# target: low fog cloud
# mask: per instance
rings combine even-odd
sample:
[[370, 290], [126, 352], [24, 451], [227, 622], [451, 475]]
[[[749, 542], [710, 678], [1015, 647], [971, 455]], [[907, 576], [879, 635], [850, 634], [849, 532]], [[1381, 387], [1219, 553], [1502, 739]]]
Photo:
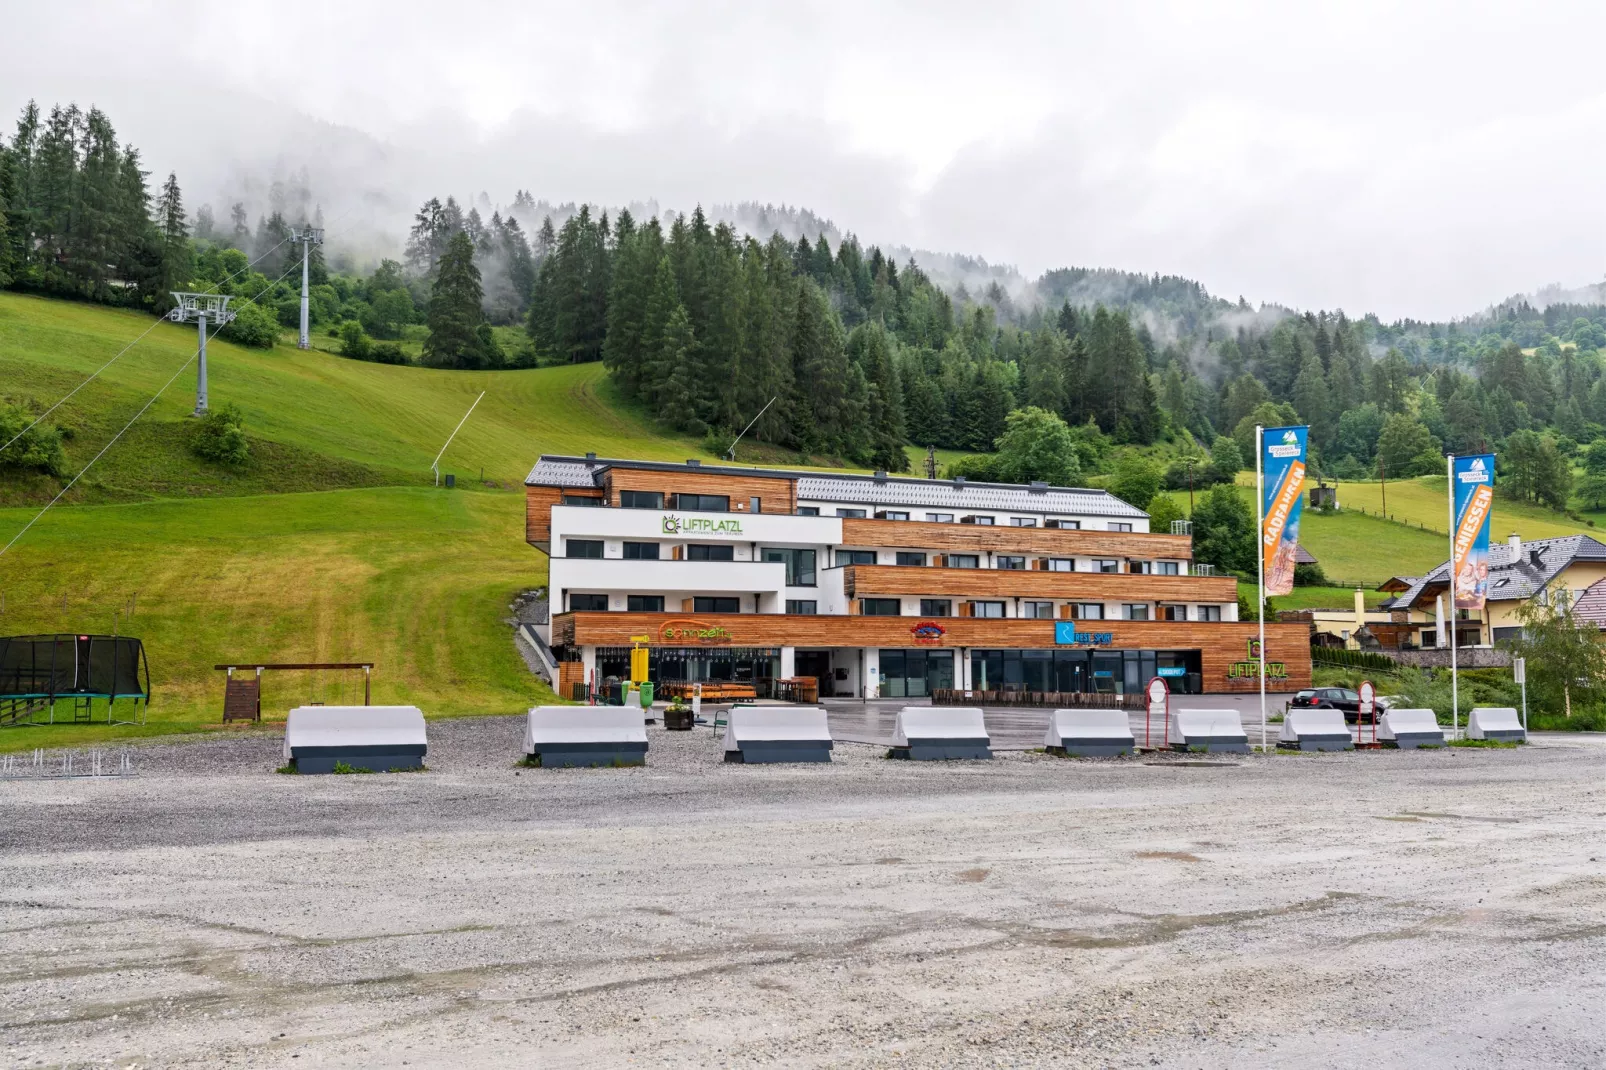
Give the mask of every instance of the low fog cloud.
[[768, 10], [613, 3], [552, 7], [488, 3], [281, 5], [271, 21], [249, 10], [173, 4], [162, 19], [132, 5], [92, 0], [13, 13], [8, 63], [0, 72], [0, 107], [14, 113], [27, 99], [100, 104], [155, 172], [178, 171], [191, 209], [208, 202], [221, 222], [235, 199], [262, 213], [272, 181], [305, 172], [337, 246], [367, 257], [397, 253], [411, 212], [429, 195], [507, 206], [519, 188], [542, 200], [621, 204], [652, 199], [669, 209], [753, 201], [806, 206], [869, 242], [962, 253], [1033, 275], [1068, 264], [1190, 276], [1226, 299], [1433, 319], [1475, 312], [1514, 293], [1594, 285], [1605, 271], [1606, 216], [1597, 209], [1606, 97], [1583, 45], [1606, 28], [1600, 5], [1388, 5], [1183, 4], [995, 6], [815, 4]]

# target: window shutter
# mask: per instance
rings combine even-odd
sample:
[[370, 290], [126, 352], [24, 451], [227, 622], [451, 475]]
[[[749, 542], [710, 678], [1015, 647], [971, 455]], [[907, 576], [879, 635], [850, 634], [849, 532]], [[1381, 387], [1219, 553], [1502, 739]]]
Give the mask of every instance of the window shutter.
[[943, 554], [934, 555], [933, 562], [933, 567], [947, 567], [947, 555]]
[[959, 602], [959, 616], [964, 617], [970, 617], [974, 615], [973, 610], [973, 604], [968, 601]]
[[682, 600], [681, 608], [683, 612], [693, 612], [694, 608], [694, 600], [691, 598], [686, 598]]

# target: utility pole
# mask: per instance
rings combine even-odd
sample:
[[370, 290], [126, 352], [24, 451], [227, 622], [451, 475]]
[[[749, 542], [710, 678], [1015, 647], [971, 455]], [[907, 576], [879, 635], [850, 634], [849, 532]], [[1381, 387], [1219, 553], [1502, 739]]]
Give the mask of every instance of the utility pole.
[[934, 446], [928, 446], [927, 456], [924, 463], [926, 479], [930, 480], [935, 480], [937, 476], [937, 466]]
[[1382, 507], [1382, 516], [1385, 521], [1388, 517], [1386, 506], [1386, 457], [1380, 452], [1378, 457], [1380, 469]]
[[1189, 456], [1185, 461], [1189, 482], [1189, 516], [1191, 517], [1194, 510], [1194, 491], [1193, 470], [1197, 459]]
[[291, 228], [291, 241], [302, 245], [303, 253], [300, 304], [300, 322], [298, 342], [298, 349], [306, 350], [310, 348], [309, 321], [309, 273], [310, 247], [315, 244], [322, 245], [324, 238], [324, 229], [320, 227], [304, 227], [299, 230]]
[[208, 399], [207, 334], [209, 321], [218, 328], [234, 319], [236, 313], [228, 308], [230, 295], [186, 292], [171, 292], [176, 304], [167, 317], [174, 322], [196, 322], [198, 326], [198, 370], [196, 404], [193, 415], [200, 418], [208, 413]]

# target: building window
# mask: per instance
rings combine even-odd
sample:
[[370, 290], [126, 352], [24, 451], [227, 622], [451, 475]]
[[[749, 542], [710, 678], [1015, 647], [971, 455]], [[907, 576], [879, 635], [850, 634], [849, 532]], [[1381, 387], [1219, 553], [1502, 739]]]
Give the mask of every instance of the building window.
[[686, 559], [690, 561], [734, 561], [734, 547], [730, 544], [691, 544], [686, 547]]
[[566, 506], [593, 507], [602, 507], [605, 503], [600, 497], [571, 495], [565, 494], [562, 498], [562, 504]]
[[1176, 576], [1180, 574], [1179, 563], [1175, 561], [1161, 561], [1154, 563], [1153, 570], [1155, 574]]
[[621, 490], [619, 495], [621, 508], [650, 509], [662, 510], [664, 502], [664, 496], [662, 492], [631, 490]]
[[952, 604], [950, 599], [920, 599], [920, 615], [931, 617], [947, 617], [952, 615]]
[[1129, 522], [1110, 522], [1107, 529], [1114, 532], [1133, 532], [1133, 525]]
[[900, 566], [925, 566], [927, 562], [927, 556], [924, 552], [898, 551], [896, 555], [896, 564]]
[[756, 514], [762, 512], [762, 499], [758, 496], [751, 496], [749, 500], [749, 512]]
[[1112, 559], [1097, 559], [1092, 562], [1094, 571], [1100, 573], [1119, 573], [1119, 561]]
[[1078, 520], [1072, 520], [1060, 518], [1052, 518], [1047, 520], [1045, 526], [1049, 528], [1068, 530], [1079, 530], [1082, 523]]
[[740, 612], [740, 602], [738, 597], [695, 597], [693, 601], [693, 610], [697, 613], [722, 614], [735, 614]]
[[1001, 601], [977, 601], [971, 603], [972, 610], [971, 616], [981, 618], [1001, 619], [1005, 617], [1005, 603]]
[[844, 550], [838, 549], [835, 554], [835, 563], [838, 567], [849, 565], [876, 565], [876, 552], [872, 550]]
[[861, 611], [864, 616], [897, 616], [901, 614], [900, 598], [867, 598], [861, 600]]
[[974, 569], [979, 568], [979, 556], [971, 554], [949, 554], [947, 558], [948, 567], [955, 568], [965, 568]]
[[1015, 555], [997, 555], [995, 558], [996, 568], [1006, 570], [1025, 570], [1025, 556]]
[[1016, 527], [1038, 527], [1038, 520], [1034, 517], [1010, 517], [1010, 525]]
[[570, 593], [569, 600], [571, 611], [608, 611], [608, 597], [604, 594], [580, 594]]
[[973, 515], [964, 517], [961, 522], [964, 523], [982, 526], [993, 526], [995, 523], [995, 518], [991, 516]]
[[1029, 619], [1050, 619], [1054, 617], [1054, 607], [1052, 602], [1044, 601], [1026, 601], [1021, 603], [1021, 617]]
[[629, 612], [664, 612], [664, 597], [660, 595], [628, 595], [627, 600], [627, 607]]
[[1197, 620], [1205, 622], [1219, 622], [1222, 618], [1222, 611], [1220, 605], [1202, 605], [1197, 608]]
[[1077, 603], [1071, 605], [1071, 614], [1073, 619], [1084, 620], [1104, 620], [1104, 607], [1102, 603]]
[[680, 493], [672, 496], [672, 507], [679, 510], [690, 511], [729, 512], [729, 496]]
[[1045, 570], [1055, 572], [1075, 572], [1075, 563], [1074, 559], [1046, 559]]
[[927, 513], [925, 518], [927, 522], [948, 523], [954, 522], [954, 514], [937, 512], [939, 513]]
[[867, 514], [867, 510], [860, 508], [836, 508], [836, 516], [839, 518], [855, 518], [859, 519], [866, 518]]
[[889, 511], [881, 512], [877, 514], [878, 518], [887, 520], [906, 521], [910, 520], [910, 514], [906, 511]]
[[786, 566], [785, 586], [816, 586], [816, 551], [812, 549], [788, 548], [762, 548], [761, 559], [766, 562], [784, 562]]
[[567, 558], [598, 559], [603, 558], [603, 542], [598, 540], [570, 539], [565, 540]]
[[1187, 605], [1161, 604], [1157, 608], [1155, 619], [1162, 621], [1187, 621]]
[[623, 557], [627, 560], [660, 560], [660, 544], [655, 542], [645, 543], [628, 541], [623, 543]]
[[785, 602], [785, 613], [789, 615], [817, 615], [817, 600], [798, 600], [790, 599]]
[[796, 515], [801, 516], [811, 516], [816, 517], [820, 515], [819, 507], [809, 506], [799, 506], [796, 510]]
[[1123, 608], [1122, 619], [1134, 621], [1145, 621], [1150, 619], [1150, 607], [1146, 604], [1124, 604]]

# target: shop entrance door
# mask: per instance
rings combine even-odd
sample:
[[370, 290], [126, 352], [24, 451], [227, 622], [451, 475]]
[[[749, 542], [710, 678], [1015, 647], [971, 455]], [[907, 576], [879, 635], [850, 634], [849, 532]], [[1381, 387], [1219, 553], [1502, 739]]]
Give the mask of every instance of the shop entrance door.
[[831, 656], [829, 651], [812, 651], [796, 650], [794, 658], [794, 675], [813, 677], [818, 681], [818, 696], [823, 698], [832, 696]]

